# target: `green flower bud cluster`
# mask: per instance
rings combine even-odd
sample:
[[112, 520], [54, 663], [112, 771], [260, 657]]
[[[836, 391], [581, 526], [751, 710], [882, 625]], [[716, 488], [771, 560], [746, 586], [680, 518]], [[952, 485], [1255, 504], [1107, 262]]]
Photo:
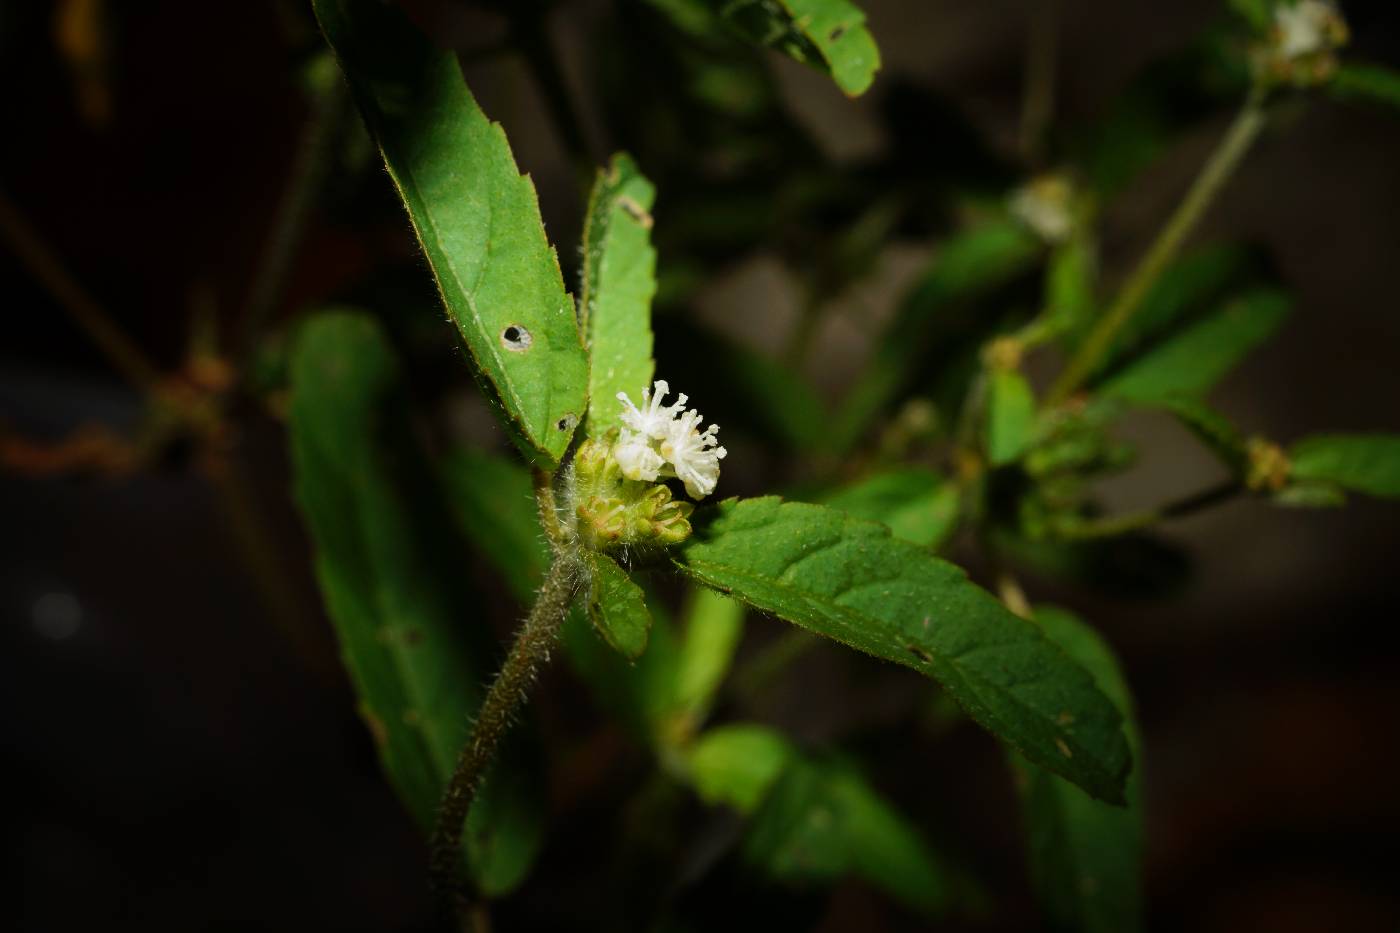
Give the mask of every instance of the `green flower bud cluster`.
[[692, 531], [688, 519], [694, 508], [691, 503], [674, 499], [669, 488], [663, 484], [627, 479], [613, 452], [620, 433], [614, 429], [602, 437], [585, 441], [578, 450], [573, 463], [573, 505], [581, 544], [600, 551], [625, 547], [665, 546], [677, 544], [687, 539]]

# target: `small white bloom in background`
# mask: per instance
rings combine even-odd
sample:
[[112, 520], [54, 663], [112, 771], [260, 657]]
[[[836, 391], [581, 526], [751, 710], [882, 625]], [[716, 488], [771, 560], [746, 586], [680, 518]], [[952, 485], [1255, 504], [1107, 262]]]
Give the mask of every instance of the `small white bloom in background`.
[[1008, 208], [1012, 215], [1049, 243], [1061, 243], [1069, 237], [1073, 230], [1072, 197], [1073, 193], [1069, 181], [1062, 175], [1050, 174], [1037, 177], [1013, 192], [1008, 199]]
[[634, 404], [624, 391], [616, 394], [623, 407], [620, 419], [624, 426], [611, 452], [625, 478], [652, 483], [662, 476], [673, 476], [681, 480], [691, 498], [701, 499], [713, 492], [719, 476], [719, 460], [726, 456], [726, 450], [717, 444], [718, 425], [712, 424], [703, 432], [697, 430], [704, 418], [695, 410], [683, 411], [688, 396], [678, 393], [676, 402], [665, 406], [662, 402], [670, 390], [667, 381], [657, 380], [649, 392], [644, 390], [640, 407]]
[[624, 409], [621, 418], [624, 425], [641, 435], [657, 440], [664, 440], [668, 435], [670, 424], [683, 409], [688, 399], [686, 395], [679, 394], [676, 402], [669, 406], [662, 406], [662, 400], [669, 392], [669, 384], [664, 380], [656, 380], [651, 391], [643, 389], [642, 406], [639, 410], [625, 392], [619, 392], [616, 397], [623, 403]]
[[701, 499], [713, 492], [719, 475], [719, 462], [728, 452], [718, 444], [717, 433], [720, 426], [713, 424], [702, 433], [697, 429], [703, 419], [694, 408], [672, 424], [669, 438], [661, 444], [661, 454], [673, 464], [676, 476], [684, 483], [687, 492], [692, 498]]
[[659, 472], [664, 465], [664, 458], [653, 448], [651, 439], [645, 435], [623, 430], [619, 439], [613, 450], [613, 455], [626, 479], [653, 482], [657, 480]]
[[1335, 36], [1336, 25], [1340, 22], [1340, 15], [1335, 5], [1324, 0], [1300, 0], [1293, 4], [1280, 4], [1275, 11], [1275, 27], [1277, 31], [1277, 48], [1279, 53], [1288, 59], [1295, 59], [1330, 50], [1337, 44]]

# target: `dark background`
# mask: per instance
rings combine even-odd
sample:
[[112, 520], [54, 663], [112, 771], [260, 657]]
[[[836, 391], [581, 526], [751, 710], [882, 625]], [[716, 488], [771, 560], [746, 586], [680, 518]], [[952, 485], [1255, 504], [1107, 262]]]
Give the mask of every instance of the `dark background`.
[[[291, 501], [280, 425], [263, 407], [239, 410], [235, 451], [267, 526], [266, 557], [280, 588], [271, 603], [248, 570], [226, 500], [191, 458], [173, 455], [129, 478], [0, 475], [0, 719], [5, 735], [7, 929], [416, 929], [434, 925], [421, 841], [378, 770], [316, 596], [307, 542]], [[1170, 528], [1198, 564], [1189, 587], [1160, 604], [1110, 599], [1030, 583], [1031, 596], [1067, 600], [1102, 628], [1123, 657], [1146, 730], [1150, 910], [1153, 930], [1394, 930], [1400, 922], [1396, 730], [1399, 507], [1356, 499], [1344, 512], [1292, 512], [1245, 500]], [[54, 48], [55, 3], [0, 4], [0, 80], [7, 89], [0, 187], [88, 289], [162, 366], [179, 366], [195, 305], [213, 306], [230, 338], [307, 113], [294, 68], [307, 39], [295, 3], [192, 4], [107, 2], [108, 46], [97, 73], [109, 99], [85, 102], [80, 70]], [[1395, 262], [1400, 246], [1400, 114], [1319, 102], [1264, 139], [1197, 237], [1260, 243], [1299, 302], [1281, 335], [1232, 376], [1216, 400], [1244, 426], [1285, 441], [1318, 429], [1400, 431], [1394, 363], [1400, 334]], [[815, 743], [854, 743], [870, 755], [877, 784], [986, 877], [999, 907], [986, 929], [1034, 929], [1011, 785], [994, 744], [967, 724], [936, 742], [891, 715], [917, 683], [825, 648], [808, 657], [756, 712]], [[849, 103], [820, 74], [771, 58], [792, 110], [829, 159], [854, 165], [891, 145], [875, 114], [896, 77], [938, 90], [1005, 154], [1014, 150], [1027, 4], [1021, 0], [869, 0], [864, 5], [887, 64], [871, 94]], [[498, 909], [498, 929], [595, 928], [605, 903], [644, 882], [673, 888], [684, 864], [635, 865], [618, 836], [644, 816], [633, 797], [645, 784], [646, 758], [592, 712], [567, 672], [550, 673], [539, 708], [552, 745], [553, 829], [541, 864], [521, 893]], [[138, 422], [140, 403], [9, 248], [0, 249], [0, 427], [50, 442], [94, 421], [122, 430]], [[1065, 0], [1059, 116], [1071, 122], [1095, 115], [1142, 63], [1185, 42], [1219, 7], [1213, 2]], [[574, 180], [527, 72], [510, 56], [473, 69], [473, 85], [537, 183], [550, 234], [573, 243], [580, 209]], [[403, 222], [362, 223], [391, 197], [378, 174], [353, 210], [314, 215], [278, 315], [333, 296], [380, 253], [412, 259]], [[705, 917], [719, 905], [785, 912], [782, 928], [916, 930], [919, 924], [858, 883], [795, 899], [748, 887], [719, 869], [676, 895]], [[1217, 137], [1224, 114], [1193, 131], [1110, 208], [1103, 235], [1110, 278], [1139, 252]], [[701, 318], [766, 348], [792, 325], [792, 286], [773, 257], [736, 262], [694, 296]], [[1210, 482], [1218, 468], [1174, 425], [1142, 418], [1127, 433], [1145, 447], [1141, 466], [1105, 490], [1112, 506], [1146, 505]], [[606, 47], [591, 40], [609, 3], [567, 3], [550, 21], [595, 146], [611, 144], [582, 85]], [[1400, 62], [1400, 14], [1392, 4], [1346, 4], [1359, 56]], [[838, 328], [821, 336], [811, 368], [835, 392], [861, 336]], [[872, 295], [895, 294], [928, 245], [905, 241], [888, 253]], [[486, 615], [504, 631], [518, 611], [466, 553], [484, 587]], [[469, 432], [482, 432], [463, 368], [454, 402]], [[726, 832], [721, 815], [686, 813], [696, 843]], [[492, 33], [489, 16], [458, 19], [463, 46]], [[725, 493], [761, 491], [765, 475], [740, 468]], [[754, 619], [745, 652], [775, 636], [780, 623]]]

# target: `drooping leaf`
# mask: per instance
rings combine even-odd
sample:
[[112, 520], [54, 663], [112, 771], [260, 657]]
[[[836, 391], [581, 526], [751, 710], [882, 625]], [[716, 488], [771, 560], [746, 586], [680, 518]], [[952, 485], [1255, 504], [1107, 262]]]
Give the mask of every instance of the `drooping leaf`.
[[613, 559], [604, 554], [589, 551], [584, 553], [591, 576], [588, 604], [589, 617], [595, 629], [607, 644], [629, 660], [636, 660], [645, 650], [652, 621], [643, 592]]
[[583, 265], [580, 311], [591, 360], [588, 426], [589, 436], [598, 436], [619, 423], [620, 406], [615, 396], [622, 391], [640, 405], [642, 389], [650, 388], [655, 367], [652, 357], [651, 302], [656, 290], [656, 253], [650, 241], [655, 190], [628, 155], [618, 153], [606, 171], [599, 171], [590, 199], [583, 237]]
[[938, 549], [956, 528], [960, 496], [958, 488], [935, 471], [921, 467], [903, 467], [871, 475], [826, 497], [823, 504], [840, 510], [853, 517], [878, 522], [889, 528], [894, 536], [931, 549]]
[[465, 340], [480, 384], [525, 456], [545, 468], [556, 466], [586, 410], [588, 365], [571, 298], [565, 290], [556, 255], [545, 237], [533, 184], [519, 173], [501, 127], [489, 121], [465, 85], [456, 57], [432, 46], [395, 6], [372, 0], [315, 0], [314, 8], [407, 209], [449, 313]]
[[1025, 451], [1033, 439], [1035, 425], [1036, 405], [1033, 391], [1025, 376], [1016, 370], [996, 369], [990, 375], [987, 403], [986, 446], [989, 461], [993, 467], [1004, 466], [1017, 460]]
[[858, 771], [837, 759], [792, 755], [753, 815], [743, 846], [744, 858], [768, 874], [787, 883], [829, 882], [849, 875], [863, 879], [927, 918], [944, 914], [955, 904], [960, 879], [911, 827], [908, 819], [877, 793]]
[[459, 447], [444, 457], [440, 470], [452, 513], [463, 533], [505, 578], [514, 596], [525, 604], [543, 579], [549, 560], [548, 545], [539, 524], [533, 489], [528, 471], [517, 462], [482, 451]]
[[1400, 72], [1383, 66], [1349, 61], [1342, 63], [1327, 86], [1331, 93], [1344, 100], [1373, 102], [1400, 109]]
[[1078, 787], [1039, 768], [1022, 762], [1021, 793], [1025, 815], [1031, 875], [1048, 929], [1068, 933], [1133, 933], [1143, 928], [1142, 881], [1142, 788], [1140, 746], [1130, 693], [1112, 653], [1094, 630], [1066, 611], [1049, 607], [1036, 607], [1035, 617], [1049, 638], [1088, 670], [1121, 712], [1137, 765], [1128, 779], [1125, 808], [1092, 799]]
[[1350, 490], [1384, 498], [1400, 498], [1400, 435], [1368, 434], [1320, 435], [1306, 438], [1293, 446], [1289, 452], [1291, 464], [1290, 477], [1303, 480], [1331, 482]]
[[1203, 319], [1156, 347], [1103, 384], [1101, 390], [1105, 395], [1148, 404], [1175, 396], [1200, 397], [1206, 394], [1256, 346], [1272, 335], [1292, 307], [1286, 294], [1271, 289], [1255, 291], [1230, 302], [1219, 312]]
[[879, 49], [865, 24], [865, 13], [848, 0], [650, 0], [654, 5], [671, 15], [678, 25], [694, 33], [708, 33], [714, 28], [703, 13], [706, 8], [730, 29], [750, 42], [775, 49], [795, 59], [827, 73], [846, 94], [857, 97], [869, 88], [880, 65]]
[[931, 345], [954, 337], [940, 329], [945, 323], [954, 331], [962, 323], [951, 320], [953, 307], [1017, 276], [1040, 251], [1040, 242], [1021, 224], [1008, 220], [989, 223], [956, 235], [944, 242], [926, 272], [904, 297], [889, 328], [878, 343], [861, 379], [851, 390], [830, 426], [827, 441], [837, 451], [845, 451], [860, 437], [870, 423], [905, 387]]
[[[293, 353], [290, 427], [297, 496], [315, 543], [317, 575], [359, 700], [385, 769], [413, 816], [427, 830], [435, 819], [442, 791], [482, 696], [482, 686], [494, 662], [495, 648], [458, 564], [466, 552], [442, 506], [438, 482], [411, 430], [397, 362], [372, 319], [360, 313], [325, 313], [306, 322]], [[464, 847], [472, 879], [487, 894], [503, 894], [520, 882], [537, 853], [543, 831], [540, 791], [522, 757], [521, 734], [508, 744], [469, 814]]]
[[834, 759], [816, 758], [803, 753], [781, 734], [764, 726], [746, 724], [718, 727], [699, 736], [687, 755], [688, 772], [699, 796], [708, 803], [725, 805], [753, 818], [744, 845], [745, 858], [774, 879], [791, 883], [826, 883], [848, 875], [862, 878], [929, 917], [947, 911], [955, 895], [955, 876], [903, 817], [854, 769]]
[[995, 598], [970, 582], [959, 568], [933, 557], [912, 543], [893, 538], [883, 526], [854, 519], [834, 509], [768, 498], [723, 501], [677, 552], [679, 568], [702, 583], [812, 631], [939, 680], [976, 721], [1034, 761], [1080, 784], [1098, 797], [1119, 802], [1130, 763], [1117, 712], [1082, 669], [1044, 638], [1039, 629], [1005, 610]]
[[737, 601], [702, 587], [695, 587], [689, 598], [683, 617], [684, 628], [679, 646], [673, 690], [676, 715], [683, 718], [686, 729], [691, 730], [705, 718], [730, 667], [743, 632], [744, 606]]

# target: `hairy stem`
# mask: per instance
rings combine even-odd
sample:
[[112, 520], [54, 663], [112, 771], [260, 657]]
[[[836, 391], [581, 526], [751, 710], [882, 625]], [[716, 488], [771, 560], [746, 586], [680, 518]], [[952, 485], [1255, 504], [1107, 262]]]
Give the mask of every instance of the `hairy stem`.
[[461, 892], [461, 844], [466, 818], [482, 779], [536, 679], [538, 669], [547, 660], [581, 583], [577, 562], [569, 556], [558, 555], [550, 569], [530, 613], [519, 632], [505, 662], [488, 691], [468, 741], [460, 753], [443, 798], [432, 840], [431, 875], [435, 888], [445, 895]]
[[1068, 540], [1079, 540], [1117, 536], [1146, 528], [1165, 520], [1184, 517], [1225, 502], [1244, 491], [1244, 486], [1236, 480], [1232, 479], [1160, 507], [1099, 519], [1062, 528], [1057, 531], [1058, 537]]
[[537, 468], [532, 471], [533, 485], [540, 522], [553, 549], [557, 551], [563, 543], [564, 537], [563, 529], [560, 524], [558, 515], [552, 474]]
[[1107, 312], [1100, 318], [1050, 390], [1046, 405], [1057, 405], [1069, 398], [1092, 374], [1122, 328], [1139, 309], [1144, 298], [1167, 265], [1171, 262], [1266, 125], [1267, 116], [1262, 93], [1255, 91], [1250, 97], [1185, 197], [1122, 288]]
[[122, 375], [139, 388], [153, 391], [162, 380], [157, 369], [125, 332], [121, 330], [103, 308], [78, 284], [55, 254], [4, 193], [0, 191], [0, 235], [20, 257], [24, 264]]

